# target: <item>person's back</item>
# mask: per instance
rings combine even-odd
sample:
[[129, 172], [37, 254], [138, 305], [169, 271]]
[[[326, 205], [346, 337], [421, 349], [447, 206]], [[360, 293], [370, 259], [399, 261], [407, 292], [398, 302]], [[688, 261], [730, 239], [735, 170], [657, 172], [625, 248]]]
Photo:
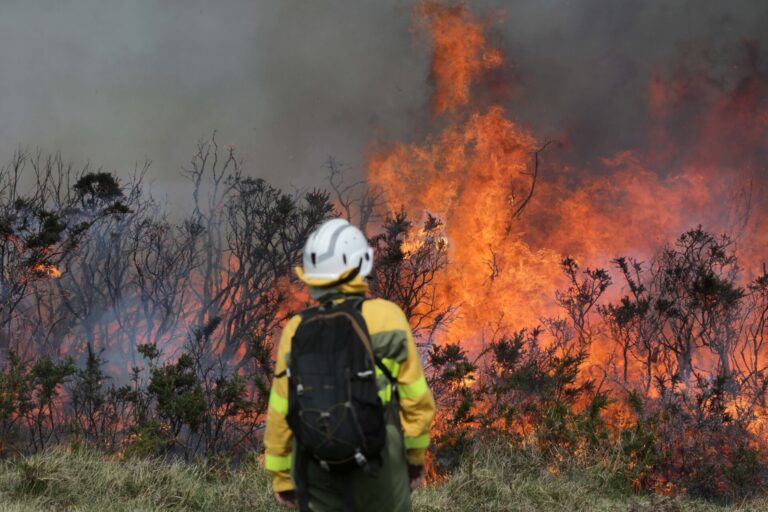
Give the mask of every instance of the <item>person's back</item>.
[[273, 385], [270, 397], [265, 438], [265, 466], [272, 476], [277, 500], [291, 506], [297, 496], [303, 510], [324, 511], [410, 511], [410, 487], [419, 480], [424, 462], [424, 454], [429, 442], [429, 429], [435, 410], [434, 401], [428, 388], [407, 319], [401, 309], [393, 303], [382, 299], [361, 300], [367, 289], [364, 278], [372, 269], [372, 253], [360, 230], [339, 219], [327, 222], [310, 236], [305, 249], [303, 269], [297, 269], [300, 278], [309, 286], [312, 296], [331, 309], [346, 301], [353, 301], [365, 324], [364, 334], [372, 349], [377, 363], [375, 370], [379, 398], [385, 409], [386, 427], [386, 441], [381, 454], [368, 460], [362, 456], [360, 466], [342, 471], [334, 469], [299, 445], [288, 423], [291, 354], [294, 337], [302, 321], [303, 315], [296, 315], [285, 325], [278, 348]]

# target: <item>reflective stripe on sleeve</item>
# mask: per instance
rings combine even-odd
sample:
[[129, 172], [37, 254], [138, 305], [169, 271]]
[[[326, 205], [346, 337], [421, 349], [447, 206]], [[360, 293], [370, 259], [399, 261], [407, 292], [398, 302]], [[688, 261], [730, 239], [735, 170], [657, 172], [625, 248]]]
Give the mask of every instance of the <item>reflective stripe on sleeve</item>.
[[269, 454], [265, 454], [265, 470], [276, 472], [289, 471], [291, 468], [292, 463], [291, 459], [291, 455], [283, 456], [274, 456]]
[[422, 375], [419, 379], [412, 383], [408, 384], [398, 384], [398, 390], [400, 397], [412, 399], [418, 398], [428, 391], [428, 386], [425, 377]]
[[[388, 404], [392, 398], [392, 386], [388, 379], [377, 365], [375, 371], [380, 386], [383, 385], [383, 387], [379, 389], [378, 393], [379, 397], [383, 404]], [[399, 374], [401, 364], [391, 358], [382, 358], [381, 361], [382, 365], [390, 371], [392, 377], [396, 379]]]
[[422, 448], [427, 448], [430, 443], [430, 439], [429, 434], [424, 434], [417, 437], [404, 437], [404, 442], [406, 449]]
[[386, 367], [390, 372], [394, 379], [398, 377], [400, 369], [400, 363], [392, 359], [388, 358], [382, 358], [381, 361], [382, 365]]
[[288, 411], [288, 400], [280, 396], [277, 392], [274, 385], [270, 393], [269, 402], [269, 406], [282, 415], [286, 415]]

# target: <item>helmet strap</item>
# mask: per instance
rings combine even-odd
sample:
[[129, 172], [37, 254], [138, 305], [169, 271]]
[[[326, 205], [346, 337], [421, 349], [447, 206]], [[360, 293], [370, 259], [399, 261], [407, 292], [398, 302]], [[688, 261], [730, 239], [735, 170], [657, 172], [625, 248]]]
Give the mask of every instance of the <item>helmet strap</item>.
[[362, 258], [358, 266], [345, 275], [334, 281], [324, 284], [321, 286], [316, 286], [316, 288], [324, 289], [337, 287], [350, 282], [357, 277], [361, 270], [362, 264]]

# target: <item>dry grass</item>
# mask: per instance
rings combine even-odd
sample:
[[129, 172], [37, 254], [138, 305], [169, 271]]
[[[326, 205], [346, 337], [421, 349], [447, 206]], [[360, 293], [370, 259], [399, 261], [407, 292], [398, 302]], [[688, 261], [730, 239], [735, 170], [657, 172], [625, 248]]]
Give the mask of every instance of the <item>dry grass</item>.
[[45, 453], [2, 463], [0, 472], [0, 511], [127, 511], [174, 510], [207, 511], [228, 510], [274, 510], [271, 493], [265, 473], [256, 464], [247, 464], [238, 471], [219, 470], [200, 464], [145, 459], [139, 460], [103, 460], [98, 454], [88, 451], [67, 452], [62, 450], [54, 450]]
[[484, 447], [468, 458], [465, 463], [451, 478], [440, 484], [427, 487], [414, 497], [415, 509], [420, 512], [454, 511], [467, 510], [490, 512], [527, 511], [568, 512], [582, 511], [673, 512], [693, 511], [702, 512], [768, 511], [768, 498], [756, 500], [739, 505], [723, 506], [682, 497], [672, 498], [661, 496], [629, 493], [612, 483], [614, 479], [603, 466], [590, 466], [583, 464], [561, 465], [560, 471], [554, 475], [534, 452]]
[[[272, 500], [267, 477], [256, 463], [248, 463], [235, 472], [201, 464], [189, 464], [159, 460], [103, 460], [98, 454], [83, 450], [74, 451], [54, 450], [46, 453], [0, 463], [0, 512], [55, 511], [148, 511], [152, 510], [247, 511], [269, 511], [278, 509]], [[740, 506], [725, 507], [679, 498], [631, 495], [612, 488], [598, 472], [589, 469], [552, 475], [532, 454], [485, 449], [474, 454], [452, 478], [421, 490], [414, 496], [415, 512], [458, 511], [613, 511], [646, 512], [768, 510], [768, 499], [757, 500]]]

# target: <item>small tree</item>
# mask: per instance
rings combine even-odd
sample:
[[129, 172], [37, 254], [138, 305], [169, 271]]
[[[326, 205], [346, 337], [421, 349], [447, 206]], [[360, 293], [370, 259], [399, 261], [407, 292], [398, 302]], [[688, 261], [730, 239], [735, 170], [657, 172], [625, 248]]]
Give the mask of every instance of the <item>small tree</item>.
[[373, 294], [395, 302], [402, 308], [410, 322], [416, 337], [425, 338], [425, 344], [430, 345], [434, 334], [439, 328], [447, 323], [454, 311], [454, 307], [440, 300], [437, 288], [437, 277], [447, 264], [448, 246], [441, 221], [429, 213], [421, 227], [416, 227], [403, 211], [387, 215], [382, 233], [372, 238], [371, 242], [376, 252], [374, 269], [371, 278], [371, 289]]
[[[6, 351], [10, 348], [34, 353], [44, 348], [37, 343], [19, 343], [20, 338], [26, 337], [30, 341], [36, 341], [37, 336], [47, 334], [36, 332], [32, 325], [22, 322], [17, 324], [19, 308], [26, 310], [28, 305], [24, 303], [37, 283], [61, 276], [60, 265], [68, 255], [73, 253], [95, 223], [104, 218], [125, 213], [127, 209], [122, 202], [123, 192], [116, 178], [108, 173], [92, 170], [87, 166], [77, 172], [57, 154], [45, 157], [39, 152], [33, 156], [27, 152], [17, 152], [9, 165], [0, 169], [0, 350]], [[25, 193], [21, 180], [22, 174], [33, 177], [31, 186]]]

